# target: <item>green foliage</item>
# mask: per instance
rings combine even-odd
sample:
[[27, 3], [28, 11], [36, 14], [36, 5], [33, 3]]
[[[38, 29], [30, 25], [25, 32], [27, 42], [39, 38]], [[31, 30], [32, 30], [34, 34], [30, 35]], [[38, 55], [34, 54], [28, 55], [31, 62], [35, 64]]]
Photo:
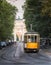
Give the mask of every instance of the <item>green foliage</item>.
[[5, 40], [10, 38], [12, 34], [13, 30], [15, 17], [16, 11], [17, 10], [15, 6], [10, 5], [6, 0], [0, 0], [0, 40]]
[[42, 3], [42, 15], [46, 15], [47, 13], [51, 18], [51, 0], [43, 0]]
[[51, 0], [26, 0], [24, 7], [24, 11], [25, 9], [24, 14], [25, 21], [28, 31], [30, 30], [30, 24], [34, 25], [33, 26], [33, 30], [38, 31], [42, 37], [51, 37]]

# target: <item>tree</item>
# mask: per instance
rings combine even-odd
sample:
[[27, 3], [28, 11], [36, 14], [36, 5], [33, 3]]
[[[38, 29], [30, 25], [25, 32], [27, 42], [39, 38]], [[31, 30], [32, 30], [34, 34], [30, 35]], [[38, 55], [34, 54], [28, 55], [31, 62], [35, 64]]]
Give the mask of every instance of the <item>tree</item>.
[[0, 40], [5, 40], [10, 38], [12, 34], [13, 30], [15, 17], [16, 11], [17, 10], [15, 6], [13, 6], [10, 4], [5, 0], [0, 0]]
[[28, 30], [30, 30], [30, 24], [33, 24], [33, 30], [38, 31], [42, 37], [51, 37], [51, 33], [50, 35], [51, 31], [51, 0], [26, 0], [24, 7], [24, 16], [26, 25]]

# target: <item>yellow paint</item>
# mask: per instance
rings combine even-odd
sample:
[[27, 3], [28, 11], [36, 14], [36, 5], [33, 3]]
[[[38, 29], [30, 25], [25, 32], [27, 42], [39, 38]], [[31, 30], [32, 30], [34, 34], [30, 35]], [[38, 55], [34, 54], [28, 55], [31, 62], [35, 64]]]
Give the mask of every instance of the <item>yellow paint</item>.
[[28, 44], [27, 42], [27, 48], [34, 49], [38, 48], [38, 43], [33, 43], [29, 42]]

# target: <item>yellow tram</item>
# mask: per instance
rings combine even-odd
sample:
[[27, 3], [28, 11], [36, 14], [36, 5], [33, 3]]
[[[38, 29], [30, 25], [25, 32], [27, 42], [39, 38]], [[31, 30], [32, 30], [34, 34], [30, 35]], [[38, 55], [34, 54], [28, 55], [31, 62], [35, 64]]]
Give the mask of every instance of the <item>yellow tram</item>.
[[26, 34], [25, 32], [24, 39], [24, 51], [27, 52], [38, 52], [40, 47], [40, 36], [38, 32], [27, 32]]

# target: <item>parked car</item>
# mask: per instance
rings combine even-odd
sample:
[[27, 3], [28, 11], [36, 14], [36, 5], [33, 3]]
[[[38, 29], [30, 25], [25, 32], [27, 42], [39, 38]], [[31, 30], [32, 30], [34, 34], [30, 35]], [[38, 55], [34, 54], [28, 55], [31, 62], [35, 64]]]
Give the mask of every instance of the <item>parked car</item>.
[[5, 41], [1, 41], [0, 44], [1, 47], [5, 47], [7, 45]]
[[47, 47], [51, 46], [51, 38], [41, 38], [40, 41], [40, 48], [49, 48]]
[[41, 38], [40, 41], [40, 45], [45, 45], [46, 40]]
[[2, 49], [1, 42], [0, 43], [0, 49]]
[[40, 40], [40, 48], [45, 48], [46, 39], [42, 38]]

